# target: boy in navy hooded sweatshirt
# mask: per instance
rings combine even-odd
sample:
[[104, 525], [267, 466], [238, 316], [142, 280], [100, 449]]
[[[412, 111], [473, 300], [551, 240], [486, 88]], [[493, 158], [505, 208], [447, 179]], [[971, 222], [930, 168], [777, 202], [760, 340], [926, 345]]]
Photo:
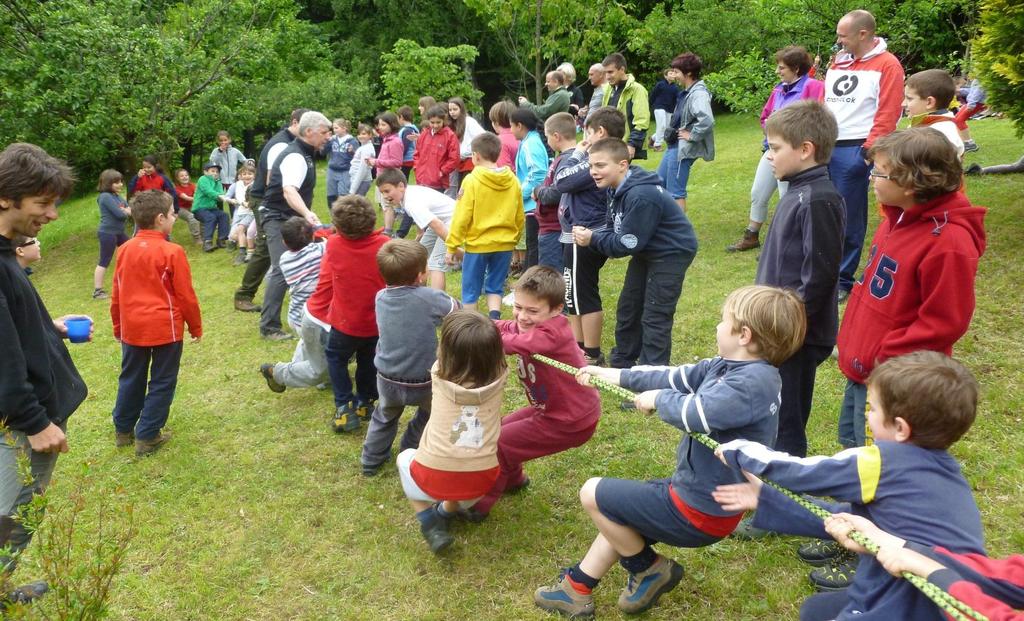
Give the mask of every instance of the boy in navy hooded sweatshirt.
[[613, 258], [631, 256], [617, 308], [616, 343], [610, 355], [611, 367], [628, 368], [637, 365], [668, 365], [671, 349], [671, 334], [674, 314], [686, 272], [697, 251], [697, 240], [690, 221], [664, 188], [658, 175], [629, 164], [629, 152], [621, 139], [607, 138], [597, 141], [590, 149], [590, 172], [597, 186], [609, 191], [608, 223], [605, 229], [597, 231], [578, 226], [572, 227], [575, 244], [591, 247], [598, 252]]

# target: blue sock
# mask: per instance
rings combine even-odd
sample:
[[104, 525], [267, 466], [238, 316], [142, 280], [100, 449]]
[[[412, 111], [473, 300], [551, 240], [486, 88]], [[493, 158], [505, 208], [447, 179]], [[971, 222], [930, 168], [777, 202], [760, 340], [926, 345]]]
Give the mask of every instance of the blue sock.
[[595, 589], [599, 582], [599, 580], [590, 576], [581, 570], [578, 563], [567, 570], [567, 574], [570, 580], [574, 583], [582, 586], [589, 590]]
[[499, 310], [490, 310], [489, 313], [489, 319], [494, 320], [500, 320], [501, 316], [501, 311]]
[[630, 573], [635, 575], [649, 569], [657, 560], [657, 553], [649, 545], [645, 545], [643, 549], [635, 555], [629, 556], [623, 556], [620, 560], [620, 565]]

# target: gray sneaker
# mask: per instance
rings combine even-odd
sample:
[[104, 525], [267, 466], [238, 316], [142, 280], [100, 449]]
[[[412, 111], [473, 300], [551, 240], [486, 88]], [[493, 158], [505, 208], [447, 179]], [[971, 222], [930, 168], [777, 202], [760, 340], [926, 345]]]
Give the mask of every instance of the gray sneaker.
[[279, 330], [273, 330], [275, 331], [270, 331], [260, 334], [264, 340], [279, 342], [277, 341], [283, 341], [290, 340], [294, 338], [292, 334]]
[[637, 614], [647, 610], [655, 604], [660, 596], [672, 590], [682, 579], [684, 572], [683, 567], [673, 560], [659, 555], [657, 561], [646, 571], [636, 574], [629, 574], [626, 587], [622, 590], [618, 602], [618, 608], [628, 614]]
[[737, 539], [746, 540], [751, 540], [760, 539], [773, 533], [769, 531], [752, 526], [753, 516], [751, 515], [743, 518], [734, 530], [731, 536]]
[[595, 609], [593, 596], [589, 594], [582, 594], [576, 591], [571, 585], [565, 572], [553, 586], [540, 587], [536, 590], [534, 596], [535, 603], [539, 608], [551, 612], [556, 612], [572, 619], [594, 618]]

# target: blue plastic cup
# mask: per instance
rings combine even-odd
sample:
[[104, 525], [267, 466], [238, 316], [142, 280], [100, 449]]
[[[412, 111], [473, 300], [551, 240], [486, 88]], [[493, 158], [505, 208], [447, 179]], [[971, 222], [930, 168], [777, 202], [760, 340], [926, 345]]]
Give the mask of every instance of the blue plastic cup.
[[65, 323], [67, 330], [67, 335], [70, 342], [75, 343], [83, 343], [89, 341], [90, 331], [92, 324], [92, 320], [86, 317], [65, 319]]

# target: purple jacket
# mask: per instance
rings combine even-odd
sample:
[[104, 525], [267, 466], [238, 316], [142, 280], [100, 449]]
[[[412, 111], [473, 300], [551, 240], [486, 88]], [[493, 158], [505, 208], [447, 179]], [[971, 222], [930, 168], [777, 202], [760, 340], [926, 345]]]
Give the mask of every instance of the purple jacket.
[[768, 117], [776, 111], [801, 99], [816, 99], [823, 102], [824, 92], [824, 85], [822, 81], [811, 78], [806, 74], [791, 84], [780, 83], [774, 88], [765, 105], [760, 116], [760, 121], [763, 128]]

